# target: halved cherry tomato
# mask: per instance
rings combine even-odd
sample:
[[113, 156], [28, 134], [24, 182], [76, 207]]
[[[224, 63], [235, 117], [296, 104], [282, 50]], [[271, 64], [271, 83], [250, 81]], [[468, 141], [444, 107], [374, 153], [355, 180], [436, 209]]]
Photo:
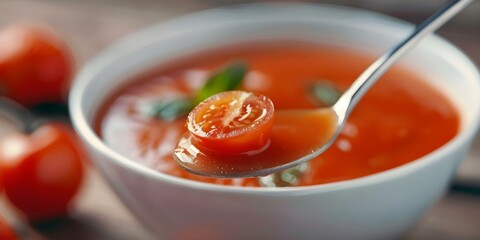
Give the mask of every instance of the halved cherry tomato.
[[18, 239], [15, 233], [4, 219], [0, 216], [0, 239], [3, 240], [14, 240]]
[[49, 123], [38, 128], [29, 136], [17, 133], [6, 136], [0, 143], [0, 177], [4, 185], [5, 194], [10, 203], [26, 216], [29, 220], [34, 222], [59, 217], [67, 213], [68, 207], [80, 187], [84, 174], [83, 161], [86, 155], [72, 129], [64, 124], [56, 123]]
[[0, 30], [0, 95], [10, 98], [25, 106], [32, 106], [40, 103], [63, 102], [68, 91], [72, 74], [73, 63], [69, 49], [62, 40], [49, 30], [37, 26], [22, 24], [12, 25]]
[[215, 153], [224, 154], [237, 154], [260, 150], [268, 143], [270, 131], [273, 123], [274, 115], [274, 106], [271, 100], [265, 96], [257, 94], [241, 91], [229, 91], [214, 95], [197, 105], [189, 114], [187, 125], [188, 129], [193, 135], [195, 140], [202, 149], [210, 150]]

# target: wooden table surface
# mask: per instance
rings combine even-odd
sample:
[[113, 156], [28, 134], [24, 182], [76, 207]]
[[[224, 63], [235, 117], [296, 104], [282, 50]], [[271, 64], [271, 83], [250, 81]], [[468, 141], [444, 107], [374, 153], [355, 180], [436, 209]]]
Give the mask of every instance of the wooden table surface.
[[[197, 0], [178, 1], [174, 0], [136, 0], [103, 0], [99, 1], [89, 0], [0, 0], [0, 28], [8, 23], [27, 20], [45, 24], [60, 32], [72, 47], [79, 68], [97, 52], [122, 36], [150, 24], [166, 20], [185, 13], [211, 7], [220, 3], [240, 2], [242, 1]], [[145, 231], [127, 211], [94, 169], [90, 169], [86, 181], [69, 218], [55, 226], [39, 228], [34, 228], [24, 225], [11, 211], [4, 199], [0, 195], [0, 214], [6, 217], [22, 235], [24, 239], [103, 239], [156, 239]], [[461, 165], [451, 189], [428, 213], [406, 238], [411, 239], [480, 239], [480, 134], [477, 138], [467, 158]], [[440, 34], [458, 46], [480, 67], [480, 1], [476, 1], [473, 5], [440, 30]], [[332, 1], [322, 1], [323, 2], [359, 7], [384, 13], [417, 23], [430, 14], [442, 1], [427, 0], [415, 1], [376, 1], [372, 0], [360, 1]], [[7, 123], [0, 119], [0, 137], [10, 130]]]

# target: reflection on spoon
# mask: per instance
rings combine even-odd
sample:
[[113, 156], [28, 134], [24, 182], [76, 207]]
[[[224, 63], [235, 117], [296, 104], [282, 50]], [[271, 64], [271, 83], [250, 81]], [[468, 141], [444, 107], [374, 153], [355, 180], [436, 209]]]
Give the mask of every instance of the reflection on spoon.
[[298, 186], [301, 180], [309, 170], [309, 164], [310, 163], [306, 162], [291, 168], [270, 174], [266, 176], [257, 178], [260, 185], [266, 187], [289, 187]]
[[[349, 115], [358, 102], [377, 80], [402, 56], [417, 44], [421, 39], [441, 26], [474, 0], [452, 0], [421, 24], [405, 39], [378, 59], [363, 72], [344, 93], [332, 107], [313, 110], [297, 110], [279, 111], [275, 113], [274, 120], [268, 141], [268, 146], [255, 154], [227, 154], [223, 153], [219, 154], [203, 149], [198, 149], [199, 137], [195, 138], [192, 134], [188, 134], [181, 139], [175, 151], [175, 158], [180, 166], [192, 173], [213, 177], [247, 177], [264, 176], [274, 172], [287, 169], [310, 160], [324, 152], [335, 140]], [[259, 138], [264, 139], [261, 134]]]

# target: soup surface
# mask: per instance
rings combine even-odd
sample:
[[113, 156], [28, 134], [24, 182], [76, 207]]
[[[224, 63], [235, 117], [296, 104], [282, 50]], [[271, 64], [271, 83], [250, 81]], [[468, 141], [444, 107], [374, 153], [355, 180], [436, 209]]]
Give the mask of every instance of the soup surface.
[[[321, 107], [320, 101], [313, 97], [309, 88], [316, 83], [327, 80], [333, 82], [339, 90], [345, 90], [358, 75], [373, 61], [375, 57], [348, 49], [302, 43], [273, 43], [236, 46], [209, 51], [165, 65], [146, 74], [136, 77], [113, 94], [101, 107], [97, 115], [95, 127], [97, 132], [107, 145], [119, 153], [146, 166], [164, 173], [188, 179], [219, 184], [242, 186], [260, 186], [258, 179], [219, 179], [203, 177], [188, 173], [179, 167], [173, 159], [173, 152], [177, 143], [186, 130], [186, 117], [171, 121], [147, 117], [137, 110], [139, 105], [149, 102], [193, 95], [203, 84], [214, 69], [234, 60], [242, 60], [248, 63], [249, 70], [239, 89], [265, 95], [273, 101], [276, 110], [285, 109], [301, 109]], [[396, 66], [386, 73], [358, 104], [337, 140], [326, 152], [310, 162], [308, 168], [300, 180], [298, 185], [312, 185], [351, 179], [373, 174], [405, 164], [438, 148], [454, 137], [459, 129], [459, 118], [456, 110], [446, 97], [425, 83], [421, 77], [400, 66]], [[289, 134], [286, 129], [285, 138]]]

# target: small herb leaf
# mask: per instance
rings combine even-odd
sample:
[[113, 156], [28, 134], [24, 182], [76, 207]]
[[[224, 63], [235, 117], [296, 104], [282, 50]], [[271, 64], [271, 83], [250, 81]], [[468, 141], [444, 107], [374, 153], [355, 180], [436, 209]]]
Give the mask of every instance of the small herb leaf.
[[238, 61], [231, 63], [212, 75], [205, 84], [193, 98], [176, 99], [146, 102], [139, 104], [137, 109], [143, 116], [154, 117], [168, 121], [173, 121], [188, 114], [196, 105], [213, 95], [218, 93], [237, 89], [240, 85], [245, 76], [247, 69], [247, 65], [243, 62]]
[[139, 109], [143, 115], [152, 117], [156, 117], [167, 121], [171, 121], [175, 120], [180, 117], [188, 114], [192, 110], [193, 106], [191, 99], [174, 99], [167, 101], [149, 102], [141, 105]]
[[327, 106], [331, 106], [337, 102], [341, 95], [341, 92], [336, 88], [334, 84], [329, 81], [323, 81], [315, 82], [311, 89], [313, 95], [315, 99], [319, 100], [323, 104]]
[[233, 90], [238, 89], [247, 72], [247, 66], [244, 62], [238, 61], [230, 64], [224, 67], [219, 71], [215, 73], [209, 78], [205, 84], [199, 91], [196, 95], [193, 100], [194, 104], [196, 105], [213, 95], [221, 92]]

